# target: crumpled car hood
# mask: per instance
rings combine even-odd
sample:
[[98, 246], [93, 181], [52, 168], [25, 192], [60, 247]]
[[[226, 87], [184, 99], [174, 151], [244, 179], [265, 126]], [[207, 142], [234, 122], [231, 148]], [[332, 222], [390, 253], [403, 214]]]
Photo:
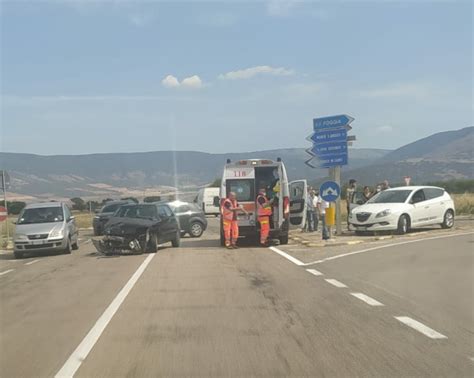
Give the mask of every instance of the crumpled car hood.
[[159, 221], [155, 220], [142, 219], [138, 218], [119, 218], [115, 217], [110, 219], [105, 226], [104, 235], [121, 236], [137, 236], [145, 233], [147, 229], [154, 229], [158, 227]]

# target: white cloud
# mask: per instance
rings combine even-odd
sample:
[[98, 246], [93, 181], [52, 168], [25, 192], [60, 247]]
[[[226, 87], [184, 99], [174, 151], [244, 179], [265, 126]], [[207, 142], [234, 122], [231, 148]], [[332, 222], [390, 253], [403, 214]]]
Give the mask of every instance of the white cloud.
[[135, 26], [141, 28], [139, 27], [144, 27], [148, 25], [152, 22], [152, 18], [150, 15], [142, 14], [131, 14], [129, 18], [130, 23]]
[[291, 11], [300, 1], [292, 0], [271, 0], [266, 3], [266, 6], [267, 14], [271, 16], [278, 17], [284, 17], [289, 15]]
[[381, 88], [361, 91], [359, 96], [370, 98], [382, 98], [405, 97], [412, 97], [421, 98], [425, 97], [430, 94], [431, 90], [424, 85], [417, 83], [401, 83]]
[[202, 88], [203, 84], [202, 80], [201, 79], [198, 75], [194, 75], [189, 77], [184, 78], [181, 82], [174, 76], [172, 75], [167, 75], [162, 81], [162, 85], [167, 88], [179, 88], [179, 87], [191, 89], [197, 89]]
[[286, 76], [293, 75], [295, 72], [292, 70], [281, 67], [277, 67], [277, 68], [265, 65], [266, 66], [257, 66], [235, 71], [231, 71], [224, 74], [219, 74], [219, 79], [235, 80], [244, 79], [249, 79], [255, 76], [260, 74], [277, 76]]
[[175, 76], [171, 75], [167, 75], [162, 81], [162, 85], [167, 88], [176, 88], [180, 86], [180, 84], [178, 80]]
[[374, 130], [378, 133], [387, 134], [393, 132], [394, 128], [390, 125], [385, 125], [378, 127]]

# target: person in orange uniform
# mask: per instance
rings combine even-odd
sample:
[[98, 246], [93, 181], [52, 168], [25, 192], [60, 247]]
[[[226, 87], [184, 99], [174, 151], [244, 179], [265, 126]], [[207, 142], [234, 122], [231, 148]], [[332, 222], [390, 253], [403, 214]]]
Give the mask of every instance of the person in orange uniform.
[[268, 243], [268, 238], [270, 231], [270, 217], [272, 214], [272, 204], [273, 200], [269, 200], [266, 195], [266, 188], [261, 188], [257, 197], [257, 209], [258, 221], [260, 224], [260, 244], [263, 246], [268, 246], [269, 242]]
[[248, 215], [247, 211], [237, 203], [236, 196], [235, 192], [230, 192], [228, 196], [224, 201], [222, 205], [223, 226], [225, 239], [225, 245], [227, 249], [238, 249], [237, 245], [236, 245], [239, 233], [239, 228], [237, 215], [240, 211]]

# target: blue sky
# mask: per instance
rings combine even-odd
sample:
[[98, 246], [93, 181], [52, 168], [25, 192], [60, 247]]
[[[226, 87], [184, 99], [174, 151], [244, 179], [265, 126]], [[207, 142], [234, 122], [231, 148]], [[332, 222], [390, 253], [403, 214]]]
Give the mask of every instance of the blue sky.
[[354, 147], [395, 148], [436, 132], [462, 128], [473, 124], [472, 70], [473, 58], [473, 10], [471, 1], [332, 1], [192, 2], [52, 0], [38, 1], [1, 1], [1, 147], [3, 151], [48, 154], [77, 154], [97, 152], [123, 152], [165, 150], [194, 150], [210, 152], [231, 152], [309, 146], [305, 138], [311, 131], [313, 117], [345, 113], [354, 117], [353, 132], [358, 137]]

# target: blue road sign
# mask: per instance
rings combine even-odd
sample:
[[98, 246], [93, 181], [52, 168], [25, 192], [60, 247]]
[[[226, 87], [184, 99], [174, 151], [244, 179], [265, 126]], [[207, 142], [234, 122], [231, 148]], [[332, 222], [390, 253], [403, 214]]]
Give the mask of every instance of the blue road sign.
[[328, 181], [323, 183], [320, 187], [320, 195], [324, 201], [329, 202], [333, 202], [337, 200], [341, 193], [341, 189], [339, 185], [335, 182], [331, 181]]
[[331, 168], [331, 167], [347, 165], [348, 163], [348, 157], [347, 153], [342, 155], [332, 155], [322, 156], [319, 161], [319, 164], [321, 168]]
[[315, 131], [325, 129], [338, 128], [343, 127], [349, 124], [355, 119], [347, 115], [336, 115], [332, 116], [313, 119], [313, 128]]
[[347, 130], [343, 128], [338, 128], [338, 129], [318, 131], [316, 131], [310, 136], [310, 140], [313, 141], [315, 145], [331, 142], [347, 142]]
[[342, 142], [333, 142], [313, 145], [313, 146], [310, 151], [313, 155], [322, 157], [328, 155], [343, 154], [347, 154], [348, 149], [346, 140]]

